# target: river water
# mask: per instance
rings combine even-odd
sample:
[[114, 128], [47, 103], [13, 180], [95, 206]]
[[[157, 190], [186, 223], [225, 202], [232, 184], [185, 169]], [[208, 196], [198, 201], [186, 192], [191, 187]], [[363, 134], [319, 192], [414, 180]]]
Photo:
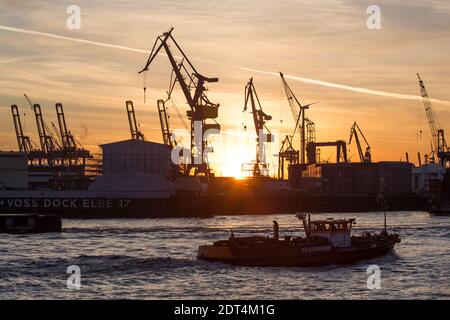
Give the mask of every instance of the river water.
[[[199, 245], [228, 237], [231, 228], [236, 236], [257, 234], [272, 235], [272, 220], [277, 219], [280, 225], [280, 235], [304, 235], [299, 221], [292, 215], [242, 216], [219, 216], [207, 219], [146, 219], [98, 220], [63, 220], [63, 233], [25, 235], [10, 235], [0, 234], [0, 299], [230, 299], [424, 299], [450, 299], [450, 217], [436, 217], [424, 212], [389, 212], [388, 217], [389, 228], [396, 228], [402, 239], [395, 251], [382, 257], [345, 266], [332, 266], [317, 268], [253, 268], [232, 266], [196, 260], [196, 250]], [[350, 214], [315, 214], [312, 218], [356, 218], [355, 232], [379, 230], [383, 224], [383, 214], [374, 212]], [[378, 265], [381, 271], [381, 289], [367, 289], [368, 265]], [[67, 289], [67, 268], [72, 265], [80, 267], [80, 290]]]

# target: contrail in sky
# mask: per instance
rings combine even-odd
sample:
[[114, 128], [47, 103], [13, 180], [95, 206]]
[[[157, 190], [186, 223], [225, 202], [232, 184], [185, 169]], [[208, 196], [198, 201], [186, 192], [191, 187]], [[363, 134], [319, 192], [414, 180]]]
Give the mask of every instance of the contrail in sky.
[[[422, 100], [422, 96], [395, 93], [345, 85], [331, 82], [307, 78], [286, 74], [285, 77], [292, 80], [315, 85], [349, 91], [359, 93], [405, 100]], [[135, 52], [150, 54], [149, 50], [138, 49], [130, 47], [83, 39], [64, 36], [56, 34], [36, 31], [0, 25], [0, 30], [49, 38], [75, 42], [98, 46]], [[279, 73], [275, 72], [256, 69], [235, 65], [232, 65], [207, 59], [196, 58], [195, 60], [218, 65], [229, 67], [246, 71], [274, 76], [279, 76]], [[450, 101], [435, 99], [430, 99], [430, 101], [441, 104], [450, 105]], [[160, 55], [165, 55], [164, 53], [160, 53]]]

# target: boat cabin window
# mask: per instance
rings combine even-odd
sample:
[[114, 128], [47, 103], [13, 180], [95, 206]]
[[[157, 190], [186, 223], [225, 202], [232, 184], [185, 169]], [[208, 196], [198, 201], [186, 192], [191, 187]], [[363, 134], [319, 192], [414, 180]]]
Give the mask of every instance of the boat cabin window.
[[333, 221], [328, 222], [324, 222], [320, 221], [322, 222], [312, 222], [311, 225], [311, 231], [330, 232], [345, 232], [349, 231], [349, 223], [347, 222], [331, 222]]

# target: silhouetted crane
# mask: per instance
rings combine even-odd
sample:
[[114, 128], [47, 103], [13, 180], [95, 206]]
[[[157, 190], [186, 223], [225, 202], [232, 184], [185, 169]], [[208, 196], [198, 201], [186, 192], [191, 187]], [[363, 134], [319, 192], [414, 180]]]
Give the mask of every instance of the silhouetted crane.
[[40, 150], [39, 149], [36, 144], [32, 141], [30, 137], [24, 134], [19, 112], [17, 105], [11, 105], [11, 108], [13, 119], [19, 151], [26, 153], [28, 158], [32, 165], [37, 164], [41, 164], [45, 157], [45, 153]]
[[[207, 150], [207, 138], [204, 133], [210, 130], [220, 130], [220, 125], [214, 120], [214, 123], [206, 124], [207, 119], [217, 119], [219, 104], [212, 103], [207, 97], [205, 93], [207, 90], [204, 84], [218, 82], [218, 78], [209, 78], [202, 75], [198, 72], [175, 40], [172, 35], [173, 27], [170, 30], [157, 37], [147, 61], [143, 69], [139, 73], [147, 72], [151, 64], [163, 47], [171, 65], [172, 71], [175, 76], [171, 82], [170, 89], [168, 93], [169, 99], [176, 82], [179, 84], [190, 108], [187, 112], [187, 116], [191, 123], [190, 133], [191, 135], [191, 145], [190, 149], [191, 155], [191, 161], [186, 167], [186, 175], [194, 168], [194, 175], [202, 174], [206, 175], [210, 175], [211, 171], [205, 159], [205, 150]], [[170, 49], [169, 40], [180, 53], [181, 57], [178, 62]], [[195, 133], [194, 131], [196, 124], [202, 131]], [[200, 139], [196, 138], [195, 134], [203, 136]]]
[[[359, 157], [361, 162], [372, 162], [371, 157], [371, 148], [361, 129], [355, 121], [350, 130], [350, 135], [348, 144], [349, 146], [352, 142], [353, 136], [357, 147]], [[362, 137], [366, 145], [366, 147], [365, 152], [363, 152], [361, 144], [359, 137], [359, 135]]]
[[305, 110], [309, 109], [310, 106], [317, 102], [305, 105], [302, 105], [297, 98], [287, 83], [282, 72], [280, 74], [290, 108], [295, 122], [296, 122], [292, 136], [294, 136], [298, 127], [300, 130], [300, 163], [305, 165], [306, 161], [306, 144], [310, 142], [315, 142], [315, 126], [314, 122], [307, 118], [305, 114]]
[[285, 139], [283, 140], [278, 156], [279, 154], [278, 173], [278, 179], [284, 179], [285, 167], [285, 162], [287, 162], [289, 166], [293, 164], [297, 164], [299, 161], [299, 152], [293, 148], [292, 142], [292, 138], [288, 135], [286, 135]]
[[428, 158], [431, 162], [435, 162], [435, 155], [441, 164], [445, 166], [446, 162], [450, 160], [450, 153], [445, 140], [444, 129], [440, 128], [438, 121], [431, 103], [426, 89], [424, 83], [419, 74], [417, 74], [418, 79], [421, 92], [422, 99], [431, 133], [431, 153]]
[[[273, 142], [273, 137], [269, 130], [265, 124], [267, 120], [268, 121], [272, 119], [272, 116], [268, 115], [263, 111], [257, 94], [253, 82], [253, 78], [251, 78], [245, 87], [245, 102], [243, 112], [247, 111], [248, 103], [250, 102], [257, 139], [256, 158], [256, 162], [253, 168], [253, 176], [256, 177], [263, 175], [265, 175], [261, 173], [262, 169], [267, 172], [267, 165], [264, 160], [264, 142]], [[265, 128], [269, 132], [267, 133], [263, 132]], [[259, 140], [263, 137], [263, 141]]]
[[157, 104], [160, 122], [161, 130], [162, 131], [163, 143], [171, 148], [175, 147], [176, 146], [176, 142], [173, 138], [173, 136], [170, 130], [168, 118], [165, 105], [165, 101], [161, 99], [159, 99], [158, 101], [157, 99]]
[[127, 100], [129, 101], [126, 101], [126, 106], [129, 124], [130, 129], [131, 137], [134, 140], [140, 140], [144, 141], [145, 139], [144, 135], [142, 133], [139, 128], [137, 124], [134, 108], [133, 102], [131, 100]]
[[62, 147], [60, 148], [62, 153], [61, 157], [63, 166], [64, 165], [70, 166], [79, 165], [83, 166], [80, 169], [83, 173], [87, 158], [93, 158], [89, 151], [83, 148], [77, 141], [73, 135], [68, 129], [67, 123], [65, 117], [63, 106], [61, 103], [56, 103], [55, 105], [60, 133]]

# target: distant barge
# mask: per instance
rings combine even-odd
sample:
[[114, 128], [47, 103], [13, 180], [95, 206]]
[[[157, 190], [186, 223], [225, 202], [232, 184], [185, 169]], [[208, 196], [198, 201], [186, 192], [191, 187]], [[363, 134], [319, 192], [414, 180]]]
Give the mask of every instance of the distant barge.
[[198, 248], [198, 259], [244, 266], [277, 267], [306, 267], [321, 266], [333, 264], [349, 264], [360, 260], [374, 258], [385, 254], [394, 248], [395, 244], [401, 242], [398, 234], [389, 234], [385, 229], [378, 234], [371, 234], [367, 233], [356, 236], [351, 234], [351, 228], [356, 223], [354, 219], [345, 219], [337, 220], [331, 219], [311, 221], [310, 215], [301, 214], [296, 216], [302, 220], [306, 237], [287, 237], [279, 239], [278, 223], [274, 220], [274, 235], [272, 239], [260, 236], [244, 237], [236, 237], [232, 234], [228, 240], [215, 241], [213, 245], [203, 245]]
[[57, 216], [46, 215], [30, 214], [8, 214], [6, 215], [0, 215], [0, 233], [9, 233], [16, 234], [35, 233], [58, 232], [62, 232], [62, 227], [61, 218]]

